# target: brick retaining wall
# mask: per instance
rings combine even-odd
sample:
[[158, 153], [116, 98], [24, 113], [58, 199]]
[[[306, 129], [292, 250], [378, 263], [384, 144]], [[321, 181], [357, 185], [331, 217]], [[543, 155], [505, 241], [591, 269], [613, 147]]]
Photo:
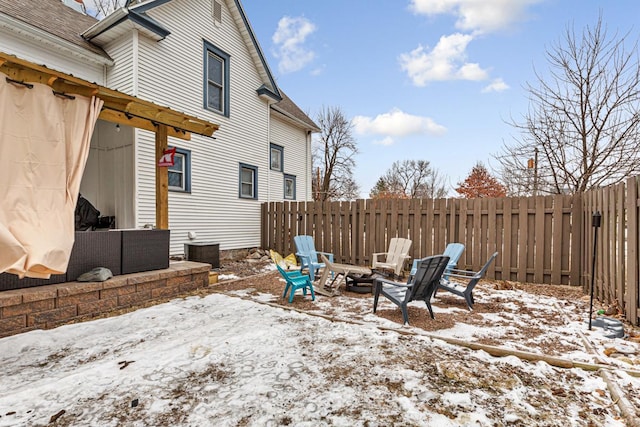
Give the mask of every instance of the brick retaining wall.
[[170, 264], [168, 269], [116, 276], [104, 282], [72, 282], [28, 288], [4, 291], [0, 292], [0, 338], [37, 329], [50, 329], [72, 321], [84, 321], [114, 311], [154, 301], [168, 298], [209, 285], [209, 273], [211, 265], [185, 261]]

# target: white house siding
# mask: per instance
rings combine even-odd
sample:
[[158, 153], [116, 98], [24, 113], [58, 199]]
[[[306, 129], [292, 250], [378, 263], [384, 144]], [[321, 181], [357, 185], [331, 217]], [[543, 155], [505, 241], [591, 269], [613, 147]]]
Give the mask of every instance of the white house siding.
[[[182, 254], [188, 232], [196, 232], [195, 242], [217, 241], [223, 250], [258, 246], [260, 242], [260, 209], [268, 194], [269, 112], [267, 103], [258, 97], [256, 91], [262, 84], [248, 50], [224, 3], [222, 25], [219, 29], [213, 23], [210, 0], [192, 1], [175, 0], [151, 10], [147, 13], [171, 30], [171, 35], [157, 43], [140, 35], [138, 58], [138, 96], [219, 124], [220, 128], [215, 134], [215, 139], [193, 135], [190, 142], [170, 139], [169, 144], [191, 150], [191, 194], [169, 192], [169, 226], [171, 230], [171, 254]], [[230, 55], [230, 118], [203, 109], [203, 39]], [[152, 133], [137, 130], [137, 180], [138, 226], [155, 222], [154, 138]], [[258, 200], [239, 199], [239, 162], [258, 167]]]
[[107, 83], [108, 87], [133, 96], [136, 96], [134, 81], [135, 77], [135, 64], [134, 59], [135, 41], [136, 37], [132, 33], [118, 39], [105, 46], [105, 51], [109, 52], [110, 57], [113, 59], [116, 65], [107, 68]]
[[284, 174], [296, 176], [296, 200], [305, 201], [310, 193], [309, 170], [306, 131], [294, 126], [289, 122], [282, 119], [282, 115], [276, 112], [272, 112], [272, 117], [270, 125], [271, 137], [271, 142], [283, 147], [283, 172], [270, 171], [270, 175], [271, 199], [275, 201], [282, 200], [284, 196]]
[[102, 85], [105, 85], [105, 66], [76, 55], [70, 52], [57, 49], [43, 41], [35, 41], [23, 35], [19, 37], [14, 33], [0, 28], [0, 51], [17, 56], [18, 58], [30, 61], [36, 64], [44, 64], [51, 69], [73, 75], [82, 79]]
[[134, 212], [133, 179], [134, 175], [133, 136], [133, 128], [126, 126], [121, 126], [119, 132], [114, 124], [99, 120], [96, 124], [95, 132], [92, 137], [89, 155], [79, 191], [105, 216], [115, 216], [117, 228], [134, 228]]

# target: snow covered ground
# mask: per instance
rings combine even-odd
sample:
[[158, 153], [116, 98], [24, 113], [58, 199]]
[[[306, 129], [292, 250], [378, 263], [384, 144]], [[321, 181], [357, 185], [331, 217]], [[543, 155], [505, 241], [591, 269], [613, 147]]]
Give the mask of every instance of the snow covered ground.
[[[528, 363], [513, 356], [495, 358], [484, 352], [449, 344], [371, 313], [370, 299], [319, 298], [313, 303], [319, 312], [331, 303], [335, 320], [281, 308], [264, 302], [282, 302], [271, 294], [239, 291], [224, 295], [191, 296], [119, 316], [63, 326], [53, 330], [40, 330], [0, 339], [0, 426], [344, 426], [626, 426], [602, 377], [597, 372], [554, 367], [544, 362]], [[640, 395], [640, 379], [627, 374], [623, 368], [610, 370], [621, 390], [631, 395]], [[471, 339], [475, 334], [468, 324], [458, 324], [450, 329], [433, 332], [444, 336]], [[597, 331], [586, 331], [584, 323], [570, 318], [562, 333], [571, 337], [578, 329], [600, 343]], [[549, 300], [537, 296], [509, 296], [539, 310], [549, 310]], [[590, 352], [573, 350], [567, 357], [597, 363]], [[499, 319], [491, 319], [504, 335], [510, 328]], [[535, 325], [542, 331], [540, 338], [560, 332]], [[612, 340], [604, 345], [630, 346], [622, 340]], [[436, 316], [443, 316], [447, 311], [436, 306]], [[383, 301], [380, 309], [395, 307]], [[336, 308], [336, 300], [346, 307]], [[622, 363], [615, 366], [634, 368]], [[517, 348], [517, 338], [510, 345]]]

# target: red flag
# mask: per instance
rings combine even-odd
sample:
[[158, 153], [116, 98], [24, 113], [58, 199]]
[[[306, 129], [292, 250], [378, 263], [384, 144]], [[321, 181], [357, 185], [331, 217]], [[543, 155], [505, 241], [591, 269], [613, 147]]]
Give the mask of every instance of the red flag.
[[175, 146], [171, 148], [165, 149], [163, 152], [163, 156], [159, 159], [158, 164], [159, 167], [166, 167], [173, 166], [174, 164], [174, 159], [176, 151], [176, 150]]

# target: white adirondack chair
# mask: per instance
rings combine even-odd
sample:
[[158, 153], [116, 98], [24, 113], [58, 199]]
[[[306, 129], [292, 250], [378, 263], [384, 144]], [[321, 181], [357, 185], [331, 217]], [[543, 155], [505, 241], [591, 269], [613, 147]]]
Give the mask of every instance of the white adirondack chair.
[[372, 269], [383, 269], [392, 270], [396, 276], [400, 276], [404, 266], [404, 264], [410, 257], [408, 253], [413, 242], [409, 239], [396, 237], [391, 239], [388, 251], [383, 253], [374, 253], [372, 256]]

